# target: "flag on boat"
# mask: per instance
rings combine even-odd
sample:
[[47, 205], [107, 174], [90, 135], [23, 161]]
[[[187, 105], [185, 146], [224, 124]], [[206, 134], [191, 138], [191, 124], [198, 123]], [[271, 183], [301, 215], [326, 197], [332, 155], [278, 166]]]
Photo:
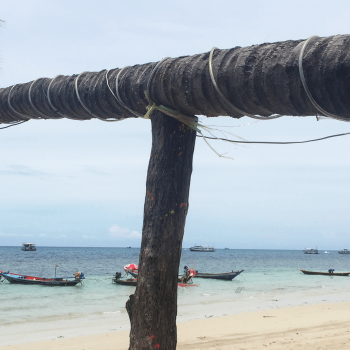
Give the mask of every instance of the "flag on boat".
[[193, 269], [189, 269], [188, 272], [188, 276], [196, 277], [195, 276], [197, 275], [197, 271]]
[[139, 267], [137, 266], [139, 265], [133, 264], [127, 264], [129, 265], [125, 265], [124, 268], [125, 271], [135, 271], [135, 270], [137, 271]]

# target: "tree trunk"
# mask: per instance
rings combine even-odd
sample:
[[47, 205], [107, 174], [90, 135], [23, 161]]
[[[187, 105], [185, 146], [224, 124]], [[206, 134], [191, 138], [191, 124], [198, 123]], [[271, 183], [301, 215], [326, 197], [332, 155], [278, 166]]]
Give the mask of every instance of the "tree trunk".
[[152, 126], [152, 148], [147, 177], [142, 240], [139, 263], [139, 275], [136, 291], [133, 300], [131, 316], [130, 350], [142, 350], [155, 349], [172, 350], [176, 349], [177, 337], [176, 323], [177, 307], [177, 284], [185, 222], [188, 210], [188, 202], [192, 163], [196, 134], [194, 130], [174, 119], [160, 112], [156, 112], [151, 116]]

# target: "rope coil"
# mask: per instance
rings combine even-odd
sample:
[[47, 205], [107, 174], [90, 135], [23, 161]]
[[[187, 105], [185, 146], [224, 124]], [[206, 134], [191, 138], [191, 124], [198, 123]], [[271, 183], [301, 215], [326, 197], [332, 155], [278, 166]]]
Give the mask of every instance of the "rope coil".
[[116, 122], [121, 120], [119, 119], [115, 119], [111, 120], [102, 118], [93, 113], [89, 108], [85, 105], [80, 97], [78, 89], [78, 80], [81, 75], [85, 73], [90, 73], [85, 71], [85, 72], [80, 73], [76, 78], [74, 83], [75, 87], [75, 91], [78, 99], [84, 109], [95, 118], [96, 118], [102, 121], [109, 122]]
[[17, 86], [17, 84], [12, 86], [9, 92], [7, 101], [9, 106], [12, 111], [19, 115], [23, 117], [27, 120], [31, 119], [31, 117], [23, 114], [15, 110], [11, 104], [10, 99], [11, 94], [13, 89]]
[[161, 64], [171, 58], [169, 57], [165, 57], [156, 64], [151, 73], [147, 82], [146, 91], [146, 97], [149, 103], [149, 107], [150, 106], [154, 103], [153, 102], [150, 97], [150, 88], [152, 80], [156, 72]]
[[317, 38], [319, 37], [315, 35], [310, 37], [305, 41], [300, 44], [302, 44], [299, 56], [298, 65], [299, 63], [299, 71], [302, 84], [307, 95], [310, 101], [317, 110], [324, 116], [334, 119], [342, 121], [346, 121], [349, 122], [350, 120], [349, 119], [340, 117], [326, 111], [319, 105], [317, 103], [312, 96], [312, 95], [307, 85], [303, 69], [303, 58], [304, 52], [308, 44], [312, 39]]
[[119, 93], [119, 78], [122, 72], [126, 69], [130, 67], [131, 66], [127, 66], [123, 68], [118, 72], [116, 79], [116, 94], [117, 100], [123, 107], [136, 116], [141, 118], [145, 117], [143, 115], [133, 110], [126, 105], [122, 100]]
[[85, 73], [89, 73], [85, 71], [81, 73], [76, 77], [76, 78], [74, 82], [75, 89], [76, 95], [83, 108], [91, 115], [96, 118], [101, 119], [101, 118], [96, 115], [87, 107], [85, 105], [81, 99], [79, 94], [78, 87], [78, 81], [80, 76]]
[[56, 113], [62, 118], [56, 118], [59, 119], [65, 118], [69, 119], [74, 120], [78, 120], [80, 119], [75, 119], [68, 116], [62, 113], [55, 107], [51, 101], [50, 96], [50, 89], [52, 84], [54, 80], [60, 76], [62, 75], [58, 75], [51, 79], [51, 80], [48, 86], [47, 91], [46, 97], [47, 97], [49, 104], [55, 113]]
[[[112, 89], [109, 84], [108, 74], [110, 70], [107, 70], [106, 73], [105, 77], [107, 86], [110, 91], [112, 95], [119, 104], [120, 104], [120, 103], [117, 97], [114, 93]], [[127, 119], [128, 118], [125, 118], [121, 116], [120, 115], [119, 121]]]
[[51, 79], [51, 80], [48, 86], [47, 93], [46, 95], [48, 100], [49, 104], [55, 113], [59, 114], [60, 116], [64, 117], [64, 115], [60, 112], [56, 108], [52, 103], [50, 97], [50, 89], [51, 85], [56, 78], [60, 76], [61, 75], [58, 75]]
[[258, 115], [253, 115], [243, 111], [235, 106], [234, 104], [229, 101], [221, 91], [216, 83], [213, 71], [213, 66], [212, 62], [214, 50], [218, 48], [217, 47], [213, 47], [210, 52], [209, 57], [209, 72], [211, 79], [213, 85], [215, 89], [224, 102], [236, 112], [241, 115], [243, 116], [247, 116], [254, 119], [264, 120], [268, 120], [275, 119], [281, 117], [283, 116], [279, 114], [275, 114], [267, 117]]
[[[39, 78], [35, 80], [31, 83], [31, 84], [29, 88], [28, 95], [29, 101], [32, 107], [35, 112], [35, 113], [39, 114], [42, 118], [46, 119], [48, 119], [48, 117], [39, 111], [35, 106], [31, 98], [31, 91], [33, 86], [38, 80], [43, 79], [45, 78]], [[37, 118], [40, 119], [41, 119], [41, 118]]]

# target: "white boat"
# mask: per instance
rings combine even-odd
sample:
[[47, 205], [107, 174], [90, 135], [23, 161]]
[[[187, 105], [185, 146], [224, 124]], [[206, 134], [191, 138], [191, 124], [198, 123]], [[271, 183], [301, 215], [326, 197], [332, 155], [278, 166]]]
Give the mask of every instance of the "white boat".
[[316, 249], [308, 248], [306, 248], [303, 250], [304, 254], [319, 254], [318, 249], [317, 251], [317, 246]]
[[195, 245], [189, 249], [191, 250], [189, 251], [205, 252], [215, 252], [215, 251], [214, 247], [199, 245]]
[[341, 249], [337, 252], [340, 254], [350, 254], [350, 251], [347, 249]]
[[35, 243], [22, 243], [22, 245], [21, 249], [24, 251], [35, 251], [37, 250], [36, 247]]

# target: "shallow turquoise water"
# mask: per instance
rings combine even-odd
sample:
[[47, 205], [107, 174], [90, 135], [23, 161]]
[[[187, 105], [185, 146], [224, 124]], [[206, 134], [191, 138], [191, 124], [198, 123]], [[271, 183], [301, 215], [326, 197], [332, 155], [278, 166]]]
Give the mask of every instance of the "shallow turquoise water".
[[[102, 317], [126, 313], [124, 307], [129, 295], [133, 293], [134, 287], [119, 286], [112, 283], [111, 278], [116, 271], [122, 271], [123, 265], [138, 262], [139, 249], [113, 248], [61, 248], [39, 247], [36, 252], [22, 252], [19, 247], [0, 247], [0, 270], [23, 274], [50, 277], [54, 276], [54, 269], [56, 261], [60, 267], [57, 271], [57, 276], [72, 276], [77, 270], [84, 271], [86, 278], [83, 285], [75, 287], [54, 287], [13, 285], [6, 282], [0, 283], [0, 326], [23, 325], [37, 322], [64, 321], [92, 317]], [[222, 272], [244, 269], [243, 273], [232, 281], [226, 281], [195, 279], [196, 287], [178, 289], [179, 315], [191, 314], [195, 315], [207, 310], [213, 311], [213, 304], [227, 301], [234, 303], [228, 307], [239, 310], [242, 305], [249, 306], [255, 300], [254, 308], [277, 298], [288, 300], [299, 299], [305, 296], [329, 296], [346, 292], [350, 284], [350, 277], [306, 276], [297, 271], [298, 267], [310, 270], [325, 271], [332, 267], [336, 272], [350, 270], [350, 255], [341, 255], [332, 250], [329, 254], [306, 255], [301, 251], [251, 250], [218, 250], [213, 253], [192, 252], [188, 250], [183, 250], [180, 273], [184, 264], [202, 272]], [[226, 313], [234, 313], [233, 309]]]

